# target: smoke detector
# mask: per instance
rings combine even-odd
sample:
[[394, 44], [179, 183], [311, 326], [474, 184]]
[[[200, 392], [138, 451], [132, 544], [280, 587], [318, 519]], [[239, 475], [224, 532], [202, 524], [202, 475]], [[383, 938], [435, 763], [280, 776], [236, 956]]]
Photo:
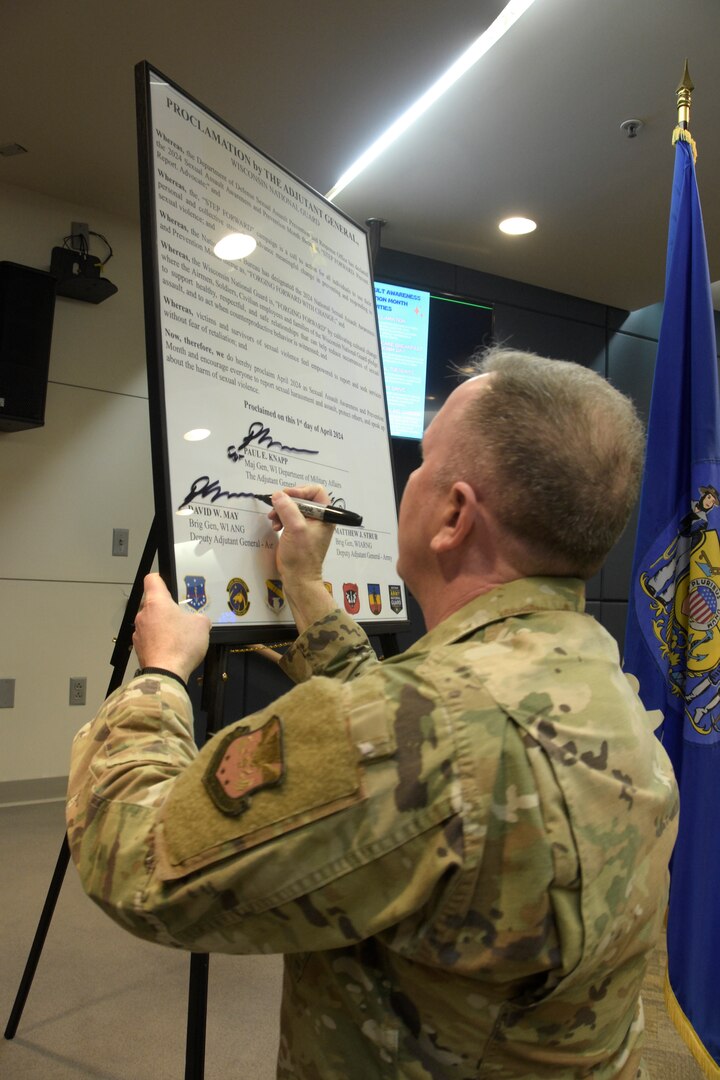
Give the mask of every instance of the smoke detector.
[[629, 119], [621, 123], [620, 128], [625, 134], [627, 138], [631, 139], [636, 137], [645, 124], [641, 119]]

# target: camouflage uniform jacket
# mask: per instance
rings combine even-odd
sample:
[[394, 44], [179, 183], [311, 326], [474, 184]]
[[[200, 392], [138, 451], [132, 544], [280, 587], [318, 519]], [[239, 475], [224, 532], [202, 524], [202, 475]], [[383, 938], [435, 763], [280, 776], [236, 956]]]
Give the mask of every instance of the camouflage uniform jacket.
[[616, 644], [583, 609], [583, 586], [577, 581], [536, 578], [509, 583], [473, 600], [400, 655], [378, 663], [363, 631], [338, 610], [301, 634], [285, 661], [287, 671], [301, 683], [266, 709], [220, 732], [198, 753], [191, 737], [191, 705], [180, 685], [166, 677], [140, 676], [115, 693], [75, 739], [68, 805], [69, 840], [86, 890], [117, 922], [141, 937], [174, 947], [213, 952], [286, 953], [278, 1076], [290, 1080], [420, 1080], [618, 1078], [645, 1077], [639, 1046], [643, 1024], [639, 993], [647, 956], [661, 926], [667, 890], [667, 866], [676, 830], [677, 792], [670, 765], [643, 709], [619, 667]]

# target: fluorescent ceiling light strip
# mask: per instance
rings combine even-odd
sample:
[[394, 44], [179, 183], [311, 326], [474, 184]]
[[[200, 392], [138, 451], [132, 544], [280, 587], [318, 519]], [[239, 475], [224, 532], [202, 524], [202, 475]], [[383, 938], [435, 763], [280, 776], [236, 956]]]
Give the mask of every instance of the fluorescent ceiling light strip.
[[331, 201], [354, 179], [406, 130], [441, 96], [486, 53], [492, 48], [532, 4], [535, 0], [510, 0], [498, 17], [428, 90], [393, 123], [342, 175], [331, 190], [327, 193], [326, 198]]

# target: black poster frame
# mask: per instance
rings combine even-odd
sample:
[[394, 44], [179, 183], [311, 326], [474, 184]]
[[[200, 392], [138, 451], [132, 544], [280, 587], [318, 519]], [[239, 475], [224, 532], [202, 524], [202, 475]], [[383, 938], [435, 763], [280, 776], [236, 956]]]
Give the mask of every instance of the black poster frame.
[[[355, 229], [360, 229], [365, 238], [368, 284], [374, 303], [373, 272], [369, 236], [349, 216], [251, 142], [215, 113], [146, 60], [135, 67], [143, 283], [151, 445], [159, 570], [177, 601], [177, 573], [174, 545], [174, 508], [171, 504], [170, 467], [162, 332], [160, 310], [160, 264], [155, 210], [154, 141], [150, 80], [154, 76], [210, 117], [221, 127], [273, 164], [316, 200], [344, 219]], [[262, 624], [212, 625], [211, 642], [218, 644], [266, 643], [296, 633], [294, 625], [288, 621]], [[390, 620], [379, 616], [371, 621], [359, 618], [359, 622], [369, 635], [383, 635], [401, 633], [408, 630], [407, 601], [403, 588], [403, 615]], [[397, 520], [397, 505], [393, 458], [387, 414], [387, 401], [379, 349], [379, 336], [375, 311], [375, 331], [378, 342], [378, 362], [387, 429], [388, 463], [395, 520]]]

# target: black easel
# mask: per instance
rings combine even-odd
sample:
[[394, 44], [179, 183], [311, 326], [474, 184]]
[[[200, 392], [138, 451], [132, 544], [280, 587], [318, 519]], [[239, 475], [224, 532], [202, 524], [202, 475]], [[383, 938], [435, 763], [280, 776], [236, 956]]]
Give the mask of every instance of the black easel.
[[[14, 1038], [30, 991], [70, 858], [69, 841], [65, 833], [45, 901], [4, 1035], [9, 1040]], [[204, 1068], [209, 957], [205, 954], [192, 954], [191, 958], [188, 1001], [185, 1080], [203, 1080]], [[110, 696], [122, 683], [132, 647], [133, 624], [142, 599], [144, 578], [150, 571], [158, 548], [157, 517], [152, 523], [111, 657], [113, 671], [105, 697]], [[228, 651], [227, 645], [214, 645], [209, 648], [203, 672], [203, 705], [207, 712], [207, 735], [214, 733], [222, 723]]]
[[[4, 1034], [7, 1040], [14, 1038], [28, 996], [54, 911], [70, 857], [69, 843], [65, 833], [48, 892], [10, 1016]], [[132, 646], [133, 624], [142, 596], [144, 576], [149, 572], [157, 549], [156, 524], [155, 519], [151, 526], [135, 579], [116, 640], [111, 660], [113, 671], [107, 690], [106, 697], [121, 685]]]
[[[190, 973], [188, 993], [188, 1006], [186, 1032], [186, 1047], [185, 1080], [203, 1080], [204, 1072], [206, 1037], [207, 1002], [209, 972], [209, 955], [204, 953], [192, 953], [190, 960]], [[203, 673], [203, 691], [202, 704], [207, 716], [206, 739], [221, 728], [223, 719], [229, 650], [229, 645], [211, 645], [206, 656]]]

